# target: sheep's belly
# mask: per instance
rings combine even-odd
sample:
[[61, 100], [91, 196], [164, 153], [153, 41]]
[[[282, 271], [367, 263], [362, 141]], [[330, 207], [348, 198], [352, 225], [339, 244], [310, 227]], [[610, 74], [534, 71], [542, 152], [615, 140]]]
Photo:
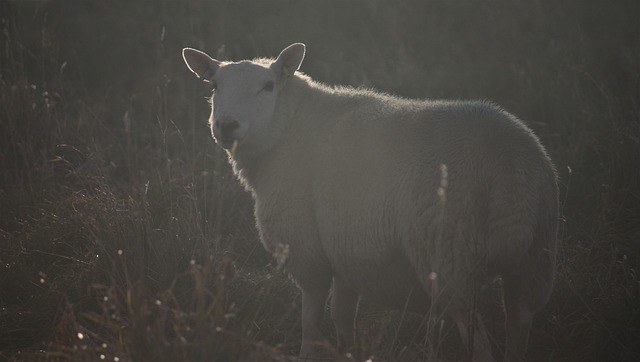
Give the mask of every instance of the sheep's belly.
[[409, 263], [404, 257], [394, 256], [378, 262], [367, 262], [360, 259], [348, 267], [340, 268], [337, 273], [354, 289], [363, 297], [369, 299], [390, 309], [407, 310], [414, 312], [423, 313], [427, 311], [430, 299]]

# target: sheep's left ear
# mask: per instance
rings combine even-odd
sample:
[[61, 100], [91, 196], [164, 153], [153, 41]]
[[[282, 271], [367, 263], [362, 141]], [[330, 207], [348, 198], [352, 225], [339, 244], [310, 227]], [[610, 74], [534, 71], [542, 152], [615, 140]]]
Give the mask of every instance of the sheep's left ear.
[[285, 80], [292, 77], [296, 71], [300, 68], [305, 55], [305, 45], [301, 43], [295, 43], [283, 49], [277, 58], [271, 65], [271, 69], [275, 72], [279, 80]]

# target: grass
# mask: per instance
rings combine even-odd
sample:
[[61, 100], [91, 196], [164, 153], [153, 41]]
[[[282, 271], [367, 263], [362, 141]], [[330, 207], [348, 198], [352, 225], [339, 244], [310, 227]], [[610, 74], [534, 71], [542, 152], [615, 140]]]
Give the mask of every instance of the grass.
[[[489, 98], [528, 121], [547, 146], [560, 172], [563, 217], [556, 289], [547, 307], [536, 316], [527, 357], [533, 361], [632, 361], [640, 358], [640, 167], [640, 42], [634, 29], [640, 9], [633, 1], [617, 1], [616, 6], [576, 0], [560, 3], [550, 1], [518, 2], [495, 1], [489, 7], [473, 2], [313, 2], [279, 1], [257, 4], [241, 2], [177, 2], [137, 3], [89, 1], [80, 5], [66, 1], [0, 2], [0, 170], [0, 346], [0, 360], [287, 360], [297, 353], [300, 341], [300, 296], [296, 287], [263, 250], [254, 227], [251, 200], [234, 179], [221, 151], [213, 144], [206, 125], [208, 89], [193, 79], [180, 60], [180, 48], [192, 45], [234, 60], [273, 54], [290, 43], [303, 40], [310, 48], [302, 70], [322, 82], [370, 86], [409, 97]], [[456, 332], [447, 319], [428, 345], [423, 338], [434, 327], [425, 325], [420, 317], [365, 304], [359, 319], [359, 356], [381, 360], [423, 360], [435, 349], [446, 359], [460, 358]], [[325, 328], [330, 337], [334, 332], [327, 318]], [[491, 327], [500, 341], [500, 324]]]

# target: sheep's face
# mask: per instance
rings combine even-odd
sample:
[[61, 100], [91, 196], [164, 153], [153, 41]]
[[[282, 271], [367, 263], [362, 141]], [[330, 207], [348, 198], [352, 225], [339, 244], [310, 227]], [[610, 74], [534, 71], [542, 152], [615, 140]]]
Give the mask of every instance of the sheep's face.
[[286, 81], [297, 71], [304, 57], [305, 51], [305, 46], [299, 42], [284, 49], [274, 62], [257, 62], [243, 61], [235, 63], [224, 63], [213, 59], [203, 52], [189, 48], [183, 49], [183, 57], [189, 69], [202, 79], [213, 84], [212, 109], [210, 120], [213, 135], [217, 143], [226, 149], [249, 148], [261, 149], [260, 145], [266, 144], [264, 138], [269, 136], [268, 129], [274, 114], [279, 90], [286, 85]]
[[237, 141], [237, 147], [243, 147], [259, 141], [266, 134], [265, 130], [268, 126], [273, 116], [278, 92], [276, 75], [271, 69], [263, 65], [244, 61], [246, 62], [233, 63], [220, 66], [211, 81], [214, 85], [214, 92], [212, 98], [212, 111], [210, 121], [214, 138], [224, 149], [230, 149]]

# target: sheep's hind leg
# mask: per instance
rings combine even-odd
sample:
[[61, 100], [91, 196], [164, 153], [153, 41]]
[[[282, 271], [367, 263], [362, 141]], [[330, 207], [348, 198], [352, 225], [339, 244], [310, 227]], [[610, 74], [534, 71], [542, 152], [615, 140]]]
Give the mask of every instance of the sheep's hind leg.
[[525, 353], [532, 321], [532, 312], [522, 304], [515, 300], [507, 301], [508, 300], [505, 296], [506, 318], [506, 336], [507, 334], [505, 361], [523, 361]]
[[334, 278], [333, 285], [333, 293], [331, 301], [331, 316], [337, 332], [338, 349], [341, 353], [348, 352], [352, 349], [355, 344], [355, 321], [359, 296], [355, 291], [340, 278]]
[[550, 296], [553, 286], [553, 276], [555, 259], [553, 255], [545, 251], [540, 253], [533, 258], [523, 260], [516, 270], [511, 270], [502, 273], [504, 296], [504, 302], [506, 318], [506, 346], [505, 361], [524, 361], [533, 315], [544, 307]]
[[524, 361], [525, 354], [534, 313], [541, 309], [544, 305], [550, 293], [551, 283], [537, 278], [537, 274], [531, 276], [522, 276], [518, 278], [503, 276], [504, 286], [504, 300], [506, 319], [506, 346], [505, 361]]
[[[453, 316], [459, 331], [460, 336], [468, 351], [471, 355], [471, 361], [496, 361], [492, 353], [491, 346], [486, 329], [483, 322], [481, 315], [476, 311], [474, 315], [473, 327], [468, 325], [468, 319], [462, 314]], [[474, 333], [471, 340], [470, 333]]]

